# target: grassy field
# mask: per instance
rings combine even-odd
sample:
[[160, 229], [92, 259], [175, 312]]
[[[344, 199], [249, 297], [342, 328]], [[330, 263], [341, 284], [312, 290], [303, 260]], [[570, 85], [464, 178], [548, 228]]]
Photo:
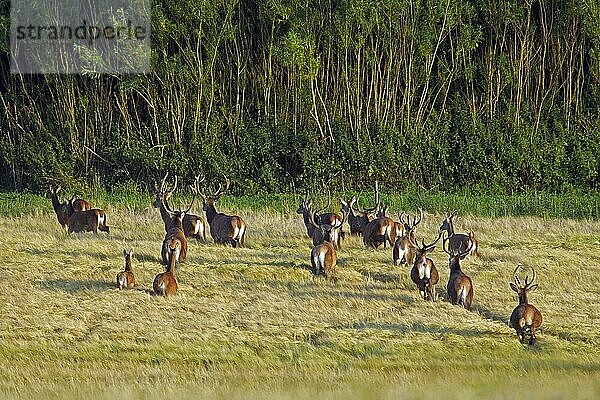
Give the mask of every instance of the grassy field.
[[[163, 271], [158, 259], [164, 233], [158, 210], [107, 203], [111, 235], [63, 234], [47, 204], [22, 215], [0, 217], [1, 272], [0, 313], [0, 398], [40, 398], [228, 398], [379, 398], [460, 399], [536, 397], [593, 399], [600, 395], [600, 303], [600, 221], [519, 216], [498, 218], [466, 216], [458, 219], [457, 230], [474, 230], [480, 240], [481, 257], [465, 259], [462, 267], [473, 279], [475, 290], [473, 311], [467, 311], [446, 303], [447, 257], [438, 247], [432, 257], [441, 272], [438, 303], [422, 302], [407, 270], [392, 265], [391, 249], [366, 250], [358, 238], [348, 237], [338, 255], [337, 283], [313, 278], [309, 271], [310, 241], [291, 205], [264, 211], [253, 209], [238, 210], [249, 226], [246, 248], [239, 249], [191, 242], [187, 263], [178, 268], [179, 294], [172, 298], [154, 298], [149, 292], [154, 274]], [[537, 346], [523, 347], [506, 321], [518, 300], [507, 284], [517, 263], [535, 267], [540, 287], [529, 299], [543, 312], [544, 324]], [[133, 267], [139, 287], [130, 291], [119, 291], [113, 280], [124, 264], [122, 248], [134, 247]], [[433, 240], [443, 215], [428, 208], [417, 237]]]

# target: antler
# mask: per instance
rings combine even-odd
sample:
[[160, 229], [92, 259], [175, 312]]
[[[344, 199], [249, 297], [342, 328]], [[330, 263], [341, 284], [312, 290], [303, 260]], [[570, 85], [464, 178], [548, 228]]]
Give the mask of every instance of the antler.
[[413, 225], [412, 227], [414, 228], [421, 223], [423, 216], [423, 211], [420, 207], [418, 210], [420, 214], [419, 215], [419, 219], [418, 221], [414, 221], [416, 220], [416, 215], [413, 219]]
[[526, 276], [524, 289], [528, 289], [534, 284], [536, 277], [536, 273], [534, 268], [532, 266], [531, 268], [533, 275], [531, 281], [528, 281], [528, 276]]
[[326, 206], [314, 212], [318, 215], [330, 207], [331, 203], [331, 192], [329, 188], [327, 186], [328, 197], [328, 201]]
[[420, 247], [416, 241], [416, 239], [415, 235], [411, 234], [414, 232], [414, 229], [410, 229], [407, 235], [407, 236], [409, 243], [412, 247], [419, 249]]
[[514, 282], [520, 287], [521, 287], [521, 282], [517, 274], [518, 269], [522, 266], [519, 263], [515, 269], [513, 273]]
[[156, 192], [164, 192], [165, 187], [166, 183], [166, 180], [168, 176], [169, 172], [167, 171], [161, 182], [160, 189], [156, 184], [156, 183], [154, 184]]
[[423, 246], [422, 250], [428, 251], [432, 249], [442, 236], [442, 233], [439, 233], [437, 238], [431, 243], [427, 245], [426, 246], [423, 238], [422, 241]]
[[218, 190], [211, 196], [216, 200], [219, 197], [224, 193], [227, 192], [230, 186], [230, 182], [228, 178], [226, 176], [225, 178], [226, 182], [226, 186], [225, 189], [222, 189], [222, 186], [220, 182]]

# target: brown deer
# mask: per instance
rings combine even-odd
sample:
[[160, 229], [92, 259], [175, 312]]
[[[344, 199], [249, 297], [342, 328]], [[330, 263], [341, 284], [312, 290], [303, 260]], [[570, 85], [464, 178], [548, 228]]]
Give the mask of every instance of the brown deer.
[[58, 221], [64, 231], [67, 231], [67, 223], [70, 215], [69, 210], [69, 206], [67, 200], [61, 203], [58, 198], [58, 193], [61, 189], [60, 185], [49, 188], [48, 197], [51, 199], [52, 205]]
[[[342, 217], [335, 213], [323, 213], [331, 204], [331, 196], [329, 191], [328, 202], [322, 209], [312, 212], [312, 218], [318, 223], [324, 223], [334, 225], [339, 223], [342, 221]], [[303, 217], [303, 221], [307, 230], [307, 235], [312, 238], [314, 227], [310, 220], [310, 211], [312, 207], [313, 200], [307, 195], [301, 201], [299, 207], [296, 211], [297, 214], [301, 214]], [[344, 232], [340, 231], [340, 234], [343, 239], [344, 236]]]
[[107, 216], [104, 210], [95, 208], [89, 210], [74, 212], [69, 216], [67, 223], [68, 228], [67, 231], [69, 234], [73, 232], [77, 233], [82, 232], [92, 232], [97, 235], [99, 230], [108, 234], [110, 233], [110, 228], [107, 224]]
[[453, 305], [460, 305], [466, 309], [470, 310], [472, 304], [473, 294], [473, 287], [471, 278], [462, 272], [460, 261], [469, 253], [471, 249], [470, 247], [463, 251], [459, 252], [447, 248], [446, 244], [449, 240], [443, 239], [443, 249], [449, 256], [449, 265], [450, 273], [447, 285], [447, 290], [448, 298]]
[[69, 204], [71, 208], [72, 208], [74, 212], [90, 210], [92, 209], [92, 207], [91, 203], [81, 198], [77, 198], [74, 194], [69, 201]]
[[315, 275], [323, 275], [327, 278], [331, 278], [335, 270], [337, 259], [336, 251], [331, 242], [325, 242], [313, 247], [311, 251], [311, 257], [312, 273]]
[[411, 280], [416, 284], [420, 294], [422, 295], [424, 300], [430, 299], [432, 301], [436, 301], [436, 295], [435, 286], [439, 281], [439, 275], [433, 261], [426, 255], [435, 249], [435, 245], [442, 235], [440, 233], [437, 238], [430, 244], [425, 244], [423, 239], [420, 247], [416, 242], [416, 240], [411, 239], [411, 235], [409, 235], [410, 244], [413, 246], [416, 253], [416, 258], [413, 266], [411, 270]]
[[116, 282], [120, 289], [132, 289], [135, 285], [135, 278], [131, 268], [131, 264], [133, 255], [133, 249], [128, 250], [124, 248], [123, 252], [125, 259], [125, 267], [124, 271], [117, 273], [116, 278]]
[[328, 220], [316, 222], [314, 218], [314, 214], [309, 210], [309, 221], [313, 228], [313, 237], [312, 235], [313, 246], [317, 246], [325, 242], [329, 242], [337, 250], [339, 250], [341, 246], [341, 228], [346, 221], [349, 213], [343, 213], [341, 220], [335, 219], [333, 224]]
[[460, 252], [468, 247], [472, 250], [467, 254], [477, 256], [478, 254], [478, 243], [474, 236], [469, 234], [456, 234], [454, 231], [454, 218], [457, 216], [457, 211], [451, 214], [447, 214], [440, 227], [439, 232], [447, 231], [447, 239], [449, 242], [449, 248], [451, 251]]
[[188, 246], [186, 237], [183, 230], [182, 220], [193, 204], [196, 198], [195, 193], [189, 206], [185, 211], [175, 210], [174, 211], [170, 209], [163, 203], [162, 207], [164, 207], [170, 215], [169, 230], [166, 234], [162, 244], [161, 257], [164, 265], [168, 265], [171, 245], [175, 248], [175, 261], [178, 263], [182, 263], [186, 262]]
[[371, 221], [365, 226], [363, 234], [363, 241], [365, 245], [377, 249], [382, 243], [386, 248], [386, 242], [393, 246], [396, 239], [396, 224], [392, 219], [386, 216], [387, 207], [382, 207], [378, 213], [378, 217]]
[[531, 281], [528, 280], [528, 276], [526, 276], [524, 285], [522, 285], [517, 273], [520, 266], [518, 265], [513, 274], [514, 282], [509, 282], [511, 289], [517, 293], [519, 298], [519, 305], [513, 311], [510, 318], [510, 326], [514, 328], [522, 344], [527, 341], [529, 345], [535, 344], [536, 338], [536, 332], [542, 324], [542, 313], [535, 307], [528, 303], [528, 294], [537, 289], [538, 284], [534, 283], [536, 278], [536, 273], [532, 266], [533, 275]]
[[[177, 186], [177, 176], [175, 176], [175, 182], [173, 186], [170, 190], [167, 190], [166, 184], [166, 180], [168, 176], [168, 171], [162, 181], [160, 187], [155, 185], [156, 195], [154, 202], [152, 204], [154, 208], [158, 208], [161, 214], [165, 227], [165, 231], [169, 230], [169, 224], [171, 220], [169, 201]], [[190, 213], [185, 215], [182, 221], [183, 230], [186, 238], [194, 238], [202, 242], [206, 242], [205, 223], [202, 217]], [[196, 185], [200, 183], [197, 176], [195, 180]]]
[[165, 296], [176, 295], [178, 288], [178, 284], [174, 274], [175, 264], [176, 264], [178, 248], [180, 244], [177, 240], [173, 239], [168, 244], [168, 263], [165, 272], [156, 275], [153, 282], [153, 291], [155, 295]]
[[[375, 215], [378, 214], [380, 206], [378, 183], [376, 180], [375, 185], [375, 207], [365, 209], [360, 207], [358, 203], [358, 198], [354, 195], [350, 200], [346, 201], [339, 199], [342, 205], [341, 208], [342, 213], [348, 213], [348, 223], [350, 227], [350, 233], [353, 235], [362, 236], [365, 228], [368, 223], [373, 220]], [[358, 213], [355, 213], [353, 207], [355, 203], [358, 208]]]
[[209, 224], [211, 235], [215, 243], [224, 244], [229, 244], [235, 247], [243, 247], [246, 233], [246, 225], [243, 219], [236, 215], [228, 215], [216, 211], [215, 204], [223, 193], [229, 189], [230, 181], [226, 177], [226, 186], [223, 191], [220, 183], [217, 192], [209, 196], [200, 193], [198, 187], [194, 190], [203, 198], [203, 209], [206, 213], [206, 218]]
[[410, 244], [409, 235], [412, 235], [412, 240], [415, 241], [415, 231], [417, 227], [421, 222], [423, 218], [423, 213], [422, 209], [419, 209], [419, 218], [415, 215], [411, 223], [409, 214], [402, 212], [399, 217], [400, 223], [402, 227], [403, 234], [397, 237], [394, 243], [392, 254], [394, 265], [402, 265], [411, 266], [414, 264], [415, 256], [415, 252]]
[[335, 270], [337, 259], [337, 253], [336, 240], [338, 243], [340, 238], [339, 231], [343, 224], [347, 219], [348, 213], [344, 212], [341, 223], [336, 222], [333, 226], [329, 221], [316, 224], [313, 217], [310, 218], [314, 228], [313, 235], [313, 247], [311, 251], [311, 258], [312, 272], [316, 275], [323, 275], [328, 279], [333, 277]]

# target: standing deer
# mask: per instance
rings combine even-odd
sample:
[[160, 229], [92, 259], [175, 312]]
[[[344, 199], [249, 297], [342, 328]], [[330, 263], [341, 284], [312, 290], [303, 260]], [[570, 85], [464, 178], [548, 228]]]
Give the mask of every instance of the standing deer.
[[469, 234], [456, 234], [454, 231], [454, 219], [457, 214], [457, 210], [452, 214], [447, 214], [440, 227], [439, 232], [447, 231], [447, 239], [449, 242], [449, 250], [459, 252], [467, 248], [472, 250], [467, 254], [477, 256], [478, 254], [478, 243], [474, 236]]
[[514, 282], [509, 282], [511, 289], [517, 293], [519, 298], [519, 305], [513, 311], [510, 318], [510, 326], [514, 328], [522, 344], [527, 341], [529, 345], [535, 344], [536, 338], [536, 332], [542, 323], [542, 316], [540, 311], [535, 307], [528, 303], [528, 293], [537, 289], [538, 284], [534, 283], [536, 278], [536, 273], [532, 266], [533, 275], [531, 281], [528, 280], [528, 276], [526, 276], [524, 285], [522, 285], [517, 273], [520, 266], [517, 266], [513, 274]]
[[470, 247], [463, 251], [459, 252], [447, 248], [446, 244], [449, 240], [443, 239], [443, 249], [449, 256], [449, 264], [450, 274], [447, 287], [448, 298], [453, 305], [460, 305], [470, 310], [472, 304], [473, 294], [473, 286], [470, 277], [463, 273], [461, 269], [460, 262], [470, 251]]
[[92, 232], [97, 235], [99, 230], [108, 234], [110, 233], [110, 228], [107, 224], [107, 216], [104, 210], [95, 208], [89, 210], [74, 212], [69, 216], [67, 223], [68, 228], [67, 231], [69, 234], [73, 232], [77, 233], [82, 232]]
[[165, 272], [156, 275], [153, 282], [153, 291], [155, 295], [168, 296], [176, 294], [178, 289], [178, 284], [174, 274], [174, 271], [177, 257], [178, 245], [177, 240], [171, 240], [168, 244], [168, 263]]
[[339, 220], [335, 219], [333, 223], [330, 223], [330, 220], [321, 220], [317, 223], [314, 218], [312, 212], [311, 214], [309, 209], [309, 221], [313, 229], [313, 237], [312, 235], [313, 246], [317, 246], [325, 242], [329, 242], [337, 250], [339, 250], [341, 246], [341, 228], [346, 221], [349, 213], [343, 213], [343, 217]]
[[383, 243], [385, 249], [387, 241], [392, 247], [396, 239], [396, 224], [392, 219], [386, 216], [387, 207], [382, 207], [378, 213], [378, 217], [368, 223], [364, 229], [363, 234], [363, 241], [365, 245], [376, 249]]
[[358, 214], [355, 214], [353, 207], [357, 200], [356, 196], [352, 196], [350, 200], [346, 201], [340, 198], [341, 206], [341, 213], [348, 213], [348, 223], [350, 227], [350, 231], [351, 235], [362, 235], [363, 229], [369, 221], [366, 213], [359, 212]]
[[[166, 180], [168, 176], [168, 171], [162, 181], [160, 187], [155, 185], [156, 195], [154, 202], [152, 204], [154, 208], [158, 208], [165, 225], [165, 231], [169, 230], [169, 224], [171, 220], [169, 201], [177, 186], [177, 176], [175, 176], [175, 182], [173, 186], [170, 190], [167, 190], [166, 185]], [[185, 215], [182, 221], [183, 230], [186, 238], [194, 238], [202, 242], [206, 242], [205, 223], [202, 217], [190, 213]], [[198, 179], [200, 177], [196, 177], [195, 184], [199, 184]]]
[[411, 270], [411, 279], [416, 284], [420, 294], [422, 295], [424, 300], [430, 299], [431, 301], [435, 301], [436, 299], [435, 285], [439, 282], [439, 275], [433, 261], [426, 255], [435, 249], [435, 245], [442, 235], [440, 233], [436, 239], [430, 244], [425, 244], [424, 240], [422, 240], [422, 246], [420, 246], [409, 236], [410, 244], [414, 247], [416, 254], [416, 258], [413, 266]]
[[77, 198], [74, 194], [69, 201], [70, 208], [71, 207], [72, 208], [74, 212], [90, 210], [92, 207], [91, 203], [81, 198]]
[[414, 264], [415, 252], [410, 244], [409, 236], [412, 236], [412, 240], [415, 241], [415, 231], [417, 227], [421, 222], [423, 217], [423, 213], [422, 209], [419, 209], [419, 219], [415, 214], [411, 224], [410, 219], [410, 215], [406, 214], [406, 218], [404, 218], [405, 212], [402, 212], [399, 217], [400, 222], [404, 234], [397, 238], [394, 244], [392, 253], [394, 265], [402, 265], [411, 266]]
[[169, 230], [166, 234], [162, 244], [161, 257], [164, 265], [168, 265], [169, 261], [169, 256], [171, 247], [175, 248], [175, 261], [178, 263], [184, 263], [186, 259], [188, 247], [186, 237], [183, 231], [182, 220], [193, 204], [196, 198], [195, 193], [188, 208], [184, 211], [176, 210], [174, 211], [169, 208], [163, 203], [162, 207], [164, 207], [170, 215]]
[[131, 264], [133, 255], [133, 249], [128, 250], [124, 248], [123, 252], [125, 259], [125, 267], [124, 271], [117, 273], [116, 278], [116, 282], [120, 289], [132, 289], [135, 285], [135, 278], [131, 268]]
[[236, 215], [227, 215], [216, 211], [215, 204], [223, 193], [229, 189], [230, 181], [226, 177], [226, 186], [223, 191], [220, 183], [217, 192], [209, 196], [200, 193], [198, 188], [195, 188], [195, 192], [199, 194], [203, 200], [203, 209], [206, 213], [206, 218], [209, 224], [211, 235], [215, 243], [219, 243], [230, 244], [234, 247], [242, 247], [244, 243], [246, 231], [246, 225], [243, 219]]
[[58, 193], [61, 189], [61, 185], [57, 185], [57, 186], [49, 188], [48, 197], [51, 199], [52, 205], [58, 221], [64, 231], [67, 231], [67, 223], [70, 215], [69, 212], [68, 201], [61, 203], [58, 198]]
[[335, 270], [337, 259], [337, 253], [336, 251], [339, 247], [339, 243], [340, 237], [339, 232], [343, 224], [347, 219], [349, 213], [343, 213], [343, 217], [341, 222], [336, 221], [333, 225], [328, 222], [315, 223], [311, 213], [310, 221], [314, 227], [313, 236], [313, 247], [311, 251], [311, 262], [313, 275], [323, 275], [327, 278], [331, 278]]

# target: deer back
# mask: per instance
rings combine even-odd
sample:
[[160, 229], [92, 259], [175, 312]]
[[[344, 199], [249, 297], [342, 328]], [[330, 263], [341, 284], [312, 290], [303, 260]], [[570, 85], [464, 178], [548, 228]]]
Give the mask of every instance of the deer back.
[[313, 275], [323, 275], [326, 277], [330, 277], [334, 273], [337, 260], [337, 255], [334, 246], [328, 241], [313, 247], [311, 253], [311, 262]]
[[107, 224], [107, 217], [105, 211], [100, 209], [93, 209], [73, 213], [70, 216], [67, 223], [69, 233], [74, 232], [92, 232], [96, 233], [100, 230], [109, 233], [109, 228]]

